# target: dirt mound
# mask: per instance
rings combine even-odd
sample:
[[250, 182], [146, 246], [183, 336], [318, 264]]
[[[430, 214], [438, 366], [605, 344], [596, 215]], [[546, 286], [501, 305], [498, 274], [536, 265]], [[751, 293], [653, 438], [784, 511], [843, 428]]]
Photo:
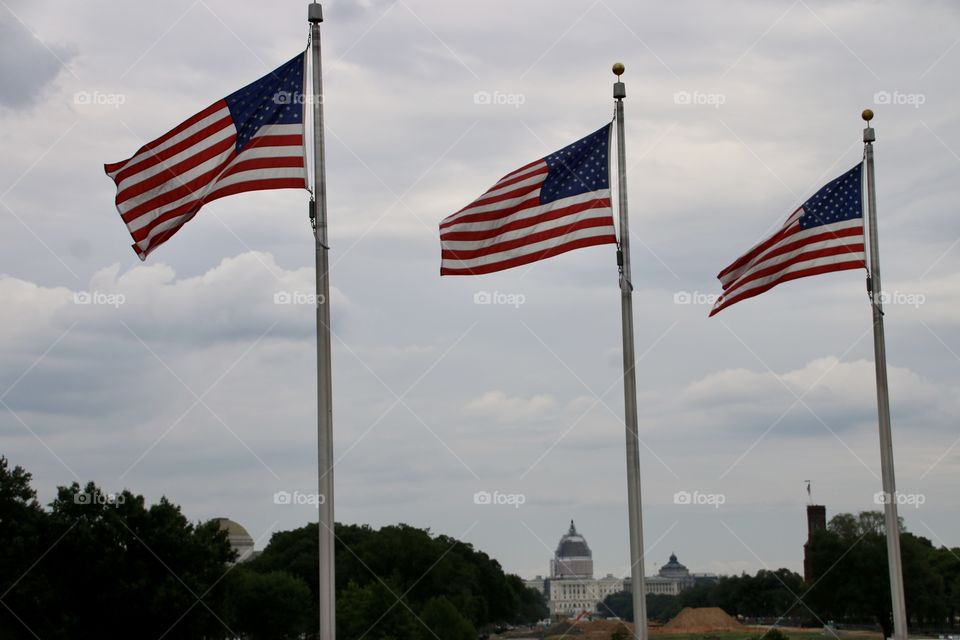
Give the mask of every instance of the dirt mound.
[[555, 636], [569, 636], [578, 635], [583, 632], [575, 623], [563, 621], [565, 622], [554, 623], [546, 632], [545, 635], [548, 638]]
[[608, 640], [613, 632], [617, 629], [625, 627], [632, 638], [633, 624], [612, 620], [595, 620], [593, 621], [569, 622], [556, 624], [545, 633], [547, 638], [561, 637], [574, 638], [578, 640]]
[[745, 628], [740, 623], [718, 607], [700, 608], [688, 608], [683, 609], [680, 613], [661, 628], [662, 632], [691, 633], [702, 633], [716, 631], [736, 631]]

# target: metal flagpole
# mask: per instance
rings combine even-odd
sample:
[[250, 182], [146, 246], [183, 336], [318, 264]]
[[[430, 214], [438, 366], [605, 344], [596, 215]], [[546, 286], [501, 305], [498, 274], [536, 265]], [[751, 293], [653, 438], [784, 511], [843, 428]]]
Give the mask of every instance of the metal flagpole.
[[613, 96], [616, 101], [616, 118], [620, 236], [619, 240], [618, 263], [620, 270], [620, 287], [621, 291], [625, 413], [626, 448], [632, 597], [634, 614], [634, 637], [638, 640], [647, 640], [647, 621], [645, 597], [644, 562], [637, 415], [637, 404], [631, 270], [627, 198], [623, 99], [626, 95], [624, 83], [619, 80], [624, 70], [624, 64], [615, 63], [612, 70], [617, 77], [613, 90]]
[[319, 601], [319, 640], [335, 640], [334, 502], [330, 312], [327, 211], [325, 173], [323, 103], [320, 42], [320, 24], [323, 20], [321, 5], [314, 1], [308, 7], [311, 49], [314, 159], [314, 198], [310, 204], [310, 216], [314, 231], [315, 243], [317, 360], [318, 375], [317, 384], [318, 418], [318, 489], [320, 498], [318, 507], [319, 567], [318, 597]]
[[874, 165], [874, 149], [875, 133], [870, 123], [874, 115], [871, 109], [863, 110], [862, 117], [868, 123], [863, 132], [865, 169], [867, 186], [868, 224], [870, 255], [868, 289], [872, 305], [877, 396], [878, 406], [882, 480], [888, 560], [894, 627], [894, 639], [907, 640], [908, 635], [899, 534], [899, 525], [891, 429], [882, 303], [882, 291], [879, 258]]

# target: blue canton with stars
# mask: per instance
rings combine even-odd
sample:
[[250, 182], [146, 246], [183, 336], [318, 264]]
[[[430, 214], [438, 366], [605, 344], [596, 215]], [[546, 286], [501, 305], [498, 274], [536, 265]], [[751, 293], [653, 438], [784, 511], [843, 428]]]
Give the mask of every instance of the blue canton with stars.
[[598, 190], [609, 188], [609, 142], [611, 125], [609, 124], [597, 131], [545, 157], [544, 160], [548, 167], [548, 173], [540, 190], [540, 203], [545, 204], [564, 198]]
[[862, 162], [832, 181], [822, 188], [802, 205], [803, 213], [799, 219], [800, 229], [807, 229], [823, 225], [845, 221], [862, 217], [861, 173]]
[[236, 150], [238, 154], [246, 147], [262, 126], [274, 124], [304, 124], [304, 52], [258, 80], [229, 95], [225, 99], [237, 131]]

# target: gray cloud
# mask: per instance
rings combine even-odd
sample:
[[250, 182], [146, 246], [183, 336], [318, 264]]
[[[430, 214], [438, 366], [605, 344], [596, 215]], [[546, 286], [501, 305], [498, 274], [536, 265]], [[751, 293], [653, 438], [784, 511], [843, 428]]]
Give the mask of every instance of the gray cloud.
[[4, 85], [0, 93], [0, 104], [16, 109], [28, 107], [36, 103], [51, 82], [60, 74], [64, 67], [75, 55], [72, 47], [44, 42], [14, 15], [9, 7], [5, 6], [0, 12], [0, 81]]
[[[960, 132], [955, 81], [957, 11], [950, 3], [871, 4], [812, 2], [735, 5], [610, 2], [551, 10], [516, 3], [461, 5], [423, 1], [328, 5], [323, 30], [332, 260], [338, 520], [379, 524], [402, 521], [467, 538], [515, 572], [541, 575], [557, 538], [574, 517], [596, 552], [598, 571], [625, 573], [627, 560], [618, 289], [613, 251], [608, 247], [579, 251], [525, 268], [479, 278], [439, 279], [437, 224], [507, 172], [598, 127], [611, 117], [609, 64], [618, 59], [627, 64], [627, 125], [646, 534], [652, 566], [673, 551], [698, 572], [754, 570], [761, 565], [721, 523], [726, 522], [768, 565], [800, 568], [806, 478], [831, 512], [868, 509], [879, 485], [870, 324], [862, 273], [850, 272], [790, 283], [707, 320], [708, 304], [677, 302], [677, 293], [716, 294], [715, 274], [831, 177], [860, 160], [861, 108], [877, 110], [878, 195], [886, 288], [926, 300], [886, 306], [899, 486], [928, 493], [924, 512], [903, 514], [914, 530], [921, 515], [947, 543], [957, 524], [954, 390], [960, 382], [960, 252], [955, 210]], [[273, 304], [277, 292], [312, 292], [313, 250], [303, 192], [247, 193], [213, 203], [142, 266], [133, 254], [100, 164], [128, 156], [143, 143], [286, 59], [304, 45], [305, 9], [212, 0], [202, 5], [109, 5], [101, 16], [72, 4], [52, 14], [27, 3], [14, 9], [46, 42], [76, 41], [71, 74], [48, 75], [29, 110], [2, 113], [4, 149], [0, 162], [0, 394], [16, 415], [0, 406], [0, 451], [33, 471], [43, 499], [73, 475], [181, 502], [190, 518], [232, 516], [255, 534], [303, 525], [315, 512], [272, 504], [273, 491], [312, 491], [316, 481], [313, 313], [311, 306]], [[726, 493], [724, 511], [677, 508], [674, 492], [699, 489]], [[474, 491], [495, 489], [527, 495], [523, 509], [482, 509], [471, 501]], [[524, 295], [520, 306], [475, 305], [479, 290]], [[124, 305], [76, 305], [77, 291], [125, 295]], [[520, 106], [475, 104], [478, 91], [524, 95]], [[79, 90], [124, 96], [123, 104], [74, 104]], [[926, 97], [923, 105], [873, 103], [881, 91]], [[796, 399], [776, 377], [804, 399], [833, 433], [800, 405], [759, 438]], [[682, 104], [674, 94], [723, 95], [723, 105]], [[57, 61], [31, 39], [33, 65]], [[4, 105], [20, 98], [3, 86]]]

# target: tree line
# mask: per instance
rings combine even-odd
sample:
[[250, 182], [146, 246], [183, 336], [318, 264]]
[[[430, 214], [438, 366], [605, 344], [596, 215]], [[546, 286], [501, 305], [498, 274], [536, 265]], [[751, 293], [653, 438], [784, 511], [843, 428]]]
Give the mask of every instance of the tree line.
[[[244, 638], [251, 640], [315, 637], [318, 619], [318, 540], [316, 524], [274, 534], [262, 554], [247, 563], [232, 564], [237, 559], [217, 521], [190, 523], [178, 506], [165, 498], [152, 505], [129, 491], [107, 496], [93, 483], [58, 488], [55, 499], [45, 508], [38, 503], [29, 473], [0, 455], [0, 639], [40, 638], [49, 639], [162, 637], [168, 640]], [[545, 618], [547, 610], [539, 593], [526, 587], [518, 576], [506, 574], [497, 561], [459, 540], [402, 524], [376, 530], [364, 525], [336, 525], [337, 638], [344, 640], [476, 640], [477, 632], [498, 623], [520, 624]]]
[[[720, 607], [729, 614], [773, 624], [778, 621], [814, 626], [829, 624], [874, 625], [882, 629], [886, 637], [892, 637], [892, 617], [883, 512], [866, 511], [858, 514], [841, 513], [831, 519], [826, 529], [815, 532], [810, 549], [813, 577], [808, 584], [796, 573], [787, 569], [761, 570], [754, 575], [726, 576], [713, 583], [698, 585], [677, 595], [648, 595], [646, 600], [650, 620], [666, 622], [686, 607]], [[960, 610], [960, 548], [937, 547], [928, 539], [906, 531], [902, 522], [900, 540], [903, 561], [907, 617], [912, 631], [946, 631], [956, 629]], [[611, 594], [597, 610], [631, 620], [633, 615], [630, 593]]]

